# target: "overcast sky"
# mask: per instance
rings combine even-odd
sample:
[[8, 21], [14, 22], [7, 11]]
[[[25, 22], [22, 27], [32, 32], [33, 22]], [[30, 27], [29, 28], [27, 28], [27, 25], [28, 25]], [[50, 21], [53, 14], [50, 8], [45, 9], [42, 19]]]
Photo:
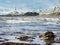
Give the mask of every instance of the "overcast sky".
[[54, 6], [60, 6], [60, 0], [0, 0], [0, 12], [3, 11], [10, 11], [14, 10], [15, 6], [17, 9], [17, 10], [22, 11], [35, 10], [46, 9], [50, 8]]

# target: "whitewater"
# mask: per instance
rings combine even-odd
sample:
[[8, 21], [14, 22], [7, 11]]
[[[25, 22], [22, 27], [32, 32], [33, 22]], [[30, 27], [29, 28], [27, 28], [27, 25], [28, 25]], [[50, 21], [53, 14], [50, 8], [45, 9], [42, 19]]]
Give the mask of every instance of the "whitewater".
[[0, 17], [0, 31], [7, 31], [5, 30], [10, 31], [14, 31], [27, 30], [59, 30], [60, 28], [60, 18], [43, 18], [37, 17], [39, 18], [33, 17]]

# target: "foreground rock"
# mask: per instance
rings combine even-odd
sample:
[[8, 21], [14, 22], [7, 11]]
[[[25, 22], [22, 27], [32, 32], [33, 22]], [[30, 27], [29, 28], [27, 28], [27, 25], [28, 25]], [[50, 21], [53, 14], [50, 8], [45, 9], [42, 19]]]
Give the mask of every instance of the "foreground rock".
[[41, 45], [39, 44], [32, 44], [20, 43], [14, 43], [10, 42], [8, 43], [4, 43], [0, 44], [1, 45]]

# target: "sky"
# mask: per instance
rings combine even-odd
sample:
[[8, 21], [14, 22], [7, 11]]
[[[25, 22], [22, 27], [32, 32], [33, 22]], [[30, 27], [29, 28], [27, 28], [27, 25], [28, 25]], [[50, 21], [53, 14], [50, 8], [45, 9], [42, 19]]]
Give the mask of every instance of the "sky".
[[0, 14], [1, 12], [5, 13], [10, 11], [14, 11], [15, 7], [18, 11], [26, 11], [37, 10], [41, 10], [50, 8], [54, 6], [60, 6], [60, 0], [0, 0]]

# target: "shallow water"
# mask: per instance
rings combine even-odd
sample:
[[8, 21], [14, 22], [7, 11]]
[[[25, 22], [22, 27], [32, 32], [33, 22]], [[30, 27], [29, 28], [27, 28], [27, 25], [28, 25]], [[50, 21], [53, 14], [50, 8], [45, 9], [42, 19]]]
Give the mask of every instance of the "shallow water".
[[[47, 31], [47, 30], [58, 31], [59, 33], [60, 29], [60, 18], [54, 18], [56, 19], [50, 18], [52, 19], [48, 18], [40, 18], [26, 17], [21, 18], [23, 17], [0, 17], [0, 33], [1, 34], [1, 32], [18, 32], [23, 31], [27, 30], [25, 31], [34, 30]], [[20, 41], [16, 40], [14, 34], [13, 36], [9, 35], [8, 34], [8, 33], [5, 34], [7, 35], [0, 35], [3, 39], [4, 37], [4, 39], [8, 38], [9, 40], [14, 42], [14, 41], [18, 42]], [[37, 41], [40, 39], [36, 39], [35, 42], [39, 42], [40, 44], [44, 45], [43, 42], [44, 41], [39, 40], [41, 41]], [[52, 45], [60, 45], [60, 43], [55, 43]]]
[[[60, 28], [60, 24], [59, 20], [60, 22], [60, 18], [53, 18], [55, 19], [51, 18], [52, 19], [48, 18], [36, 18], [30, 17], [32, 18], [28, 17], [30, 18], [26, 17], [25, 18], [21, 17], [0, 17], [0, 31], [7, 31], [5, 30], [10, 31], [14, 31], [18, 30], [16, 31], [25, 30], [59, 30]], [[42, 27], [43, 27], [43, 28], [42, 29]]]

